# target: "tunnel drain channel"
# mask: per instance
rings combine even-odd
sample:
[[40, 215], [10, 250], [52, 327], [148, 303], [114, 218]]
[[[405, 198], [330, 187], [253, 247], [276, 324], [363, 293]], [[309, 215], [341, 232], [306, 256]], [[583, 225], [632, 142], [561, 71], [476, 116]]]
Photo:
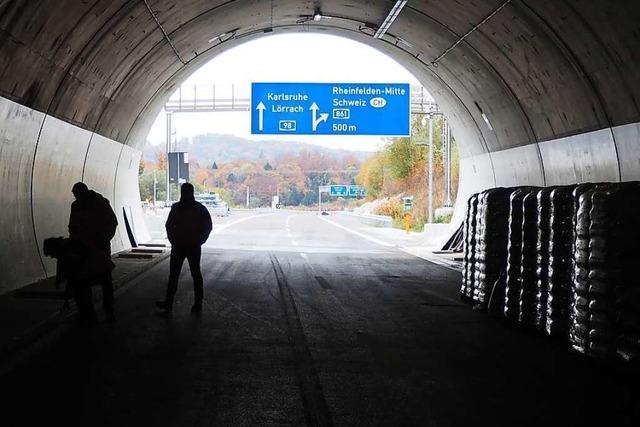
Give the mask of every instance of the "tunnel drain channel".
[[293, 352], [294, 360], [299, 381], [305, 413], [308, 425], [313, 426], [332, 426], [332, 420], [314, 363], [299, 315], [297, 307], [289, 286], [281, 266], [276, 256], [272, 254], [270, 258], [275, 274], [286, 320], [288, 333]]

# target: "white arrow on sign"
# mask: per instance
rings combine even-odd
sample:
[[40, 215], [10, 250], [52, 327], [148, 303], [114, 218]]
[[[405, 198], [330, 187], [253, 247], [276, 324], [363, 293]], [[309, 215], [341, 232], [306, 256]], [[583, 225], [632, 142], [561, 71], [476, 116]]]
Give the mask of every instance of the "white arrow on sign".
[[311, 106], [310, 109], [312, 113], [312, 131], [316, 131], [318, 125], [323, 122], [327, 121], [329, 116], [328, 113], [321, 113], [317, 118], [317, 113], [319, 109], [318, 105], [314, 102]]
[[263, 116], [266, 109], [266, 108], [262, 101], [257, 106], [256, 108], [259, 112], [259, 121], [258, 128], [259, 126], [259, 131], [263, 131], [264, 123], [263, 124], [264, 118]]

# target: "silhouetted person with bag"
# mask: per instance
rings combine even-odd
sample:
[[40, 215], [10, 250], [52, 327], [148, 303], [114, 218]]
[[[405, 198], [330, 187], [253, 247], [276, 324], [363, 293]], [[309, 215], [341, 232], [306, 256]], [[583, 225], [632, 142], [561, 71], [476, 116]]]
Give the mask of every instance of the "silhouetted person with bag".
[[104, 276], [112, 271], [115, 266], [111, 260], [111, 258], [95, 247], [89, 247], [79, 241], [68, 238], [58, 237], [44, 239], [43, 250], [44, 255], [57, 259], [55, 284], [57, 289], [64, 282], [66, 282], [65, 293], [65, 303], [63, 307], [68, 307], [68, 298], [74, 298], [78, 309], [78, 321], [89, 324], [95, 322], [95, 312], [93, 306], [91, 291], [92, 286], [99, 283]]
[[[110, 205], [109, 201], [100, 194], [88, 188], [84, 183], [78, 182], [72, 187], [72, 192], [76, 200], [72, 203], [68, 229], [70, 239], [80, 242], [88, 248], [98, 250], [111, 260], [111, 248], [110, 243], [115, 234], [118, 223], [117, 218]], [[111, 269], [96, 280], [101, 285], [103, 294], [103, 306], [107, 321], [115, 322], [114, 307], [114, 296]], [[92, 289], [88, 286], [89, 298]]]
[[181, 186], [181, 196], [180, 201], [172, 205], [168, 218], [165, 225], [168, 239], [172, 246], [170, 258], [170, 270], [167, 290], [165, 300], [156, 302], [156, 306], [167, 313], [171, 312], [176, 291], [179, 277], [185, 258], [188, 260], [189, 265], [194, 284], [194, 291], [195, 301], [191, 311], [197, 313], [202, 310], [203, 296], [203, 279], [200, 268], [201, 250], [201, 245], [205, 243], [212, 229], [211, 217], [205, 206], [195, 200], [193, 184], [186, 183]]

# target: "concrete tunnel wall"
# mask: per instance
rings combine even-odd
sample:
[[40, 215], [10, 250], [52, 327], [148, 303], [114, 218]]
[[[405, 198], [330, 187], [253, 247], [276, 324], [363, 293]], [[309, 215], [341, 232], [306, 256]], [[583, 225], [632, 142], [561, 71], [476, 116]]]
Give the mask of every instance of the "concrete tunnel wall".
[[[122, 207], [130, 206], [138, 215], [137, 159], [149, 128], [166, 99], [185, 78], [207, 60], [230, 47], [267, 34], [302, 31], [327, 32], [369, 44], [401, 62], [432, 93], [449, 120], [461, 152], [461, 177], [455, 221], [460, 221], [462, 202], [469, 194], [492, 186], [569, 184], [574, 182], [636, 180], [640, 175], [640, 74], [636, 70], [640, 53], [640, 2], [633, 0], [495, 0], [409, 1], [383, 39], [371, 38], [395, 2], [358, 0], [305, 2], [290, 0], [96, 0], [89, 2], [58, 0], [53, 8], [46, 2], [0, 0], [0, 165], [2, 169], [0, 200], [7, 209], [0, 217], [0, 294], [51, 274], [51, 265], [38, 256], [43, 236], [65, 234], [71, 183], [82, 178], [110, 198], [122, 222]], [[128, 245], [123, 227], [114, 241], [114, 250]], [[316, 23], [308, 18], [318, 6], [326, 18]], [[142, 224], [136, 230], [144, 240]]]
[[[0, 167], [3, 173], [0, 183], [0, 199], [4, 208], [0, 219], [0, 233], [2, 240], [0, 255], [0, 290], [5, 292], [55, 274], [55, 260], [42, 255], [42, 242], [46, 237], [66, 236], [70, 206], [73, 199], [71, 188], [75, 182], [82, 181], [109, 199], [117, 215], [120, 225], [124, 224], [123, 207], [130, 208], [136, 213], [130, 218], [139, 238], [148, 240], [140, 210], [140, 198], [136, 180], [140, 155], [139, 151], [4, 98], [0, 98]], [[125, 228], [120, 226], [112, 242], [112, 251], [117, 252], [131, 246]]]

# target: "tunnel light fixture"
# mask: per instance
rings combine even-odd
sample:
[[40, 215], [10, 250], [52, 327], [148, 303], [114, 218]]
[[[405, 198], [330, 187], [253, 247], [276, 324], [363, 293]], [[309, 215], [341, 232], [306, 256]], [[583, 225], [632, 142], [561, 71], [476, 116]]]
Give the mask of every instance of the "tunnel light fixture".
[[240, 28], [235, 28], [231, 30], [226, 32], [223, 32], [216, 36], [208, 40], [208, 43], [213, 43], [217, 41], [220, 43], [224, 42], [230, 39], [235, 37], [237, 32]]
[[492, 131], [494, 130], [492, 125], [487, 116], [483, 110], [478, 103], [474, 101], [474, 103], [481, 115], [481, 116], [487, 125], [490, 130]]
[[493, 127], [489, 120], [487, 116], [483, 111], [481, 114], [481, 115], [483, 119], [491, 131], [493, 131]]
[[208, 40], [209, 43], [212, 43], [219, 40], [221, 41], [223, 37], [225, 37], [227, 33], [225, 32], [222, 33]]
[[398, 0], [392, 8], [391, 10], [384, 20], [381, 26], [377, 30], [373, 37], [378, 39], [382, 38], [396, 19], [405, 5], [409, 0]]

